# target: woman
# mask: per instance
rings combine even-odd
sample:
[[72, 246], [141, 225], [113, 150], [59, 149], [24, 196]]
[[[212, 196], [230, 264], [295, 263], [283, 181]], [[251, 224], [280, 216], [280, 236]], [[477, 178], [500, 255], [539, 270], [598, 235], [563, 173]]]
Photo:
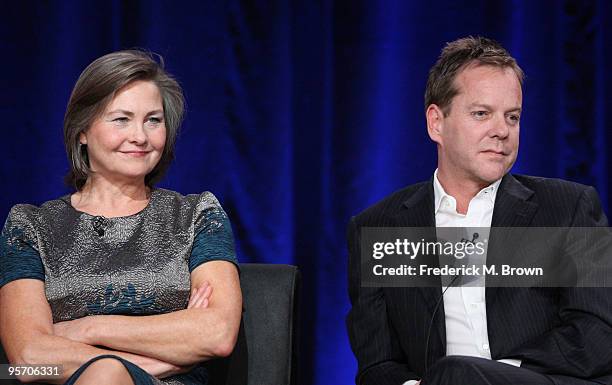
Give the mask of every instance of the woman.
[[[197, 364], [210, 358], [229, 355], [237, 339], [242, 303], [232, 233], [226, 214], [211, 193], [183, 196], [178, 193], [154, 187], [172, 161], [177, 130], [183, 114], [183, 95], [180, 87], [149, 54], [134, 50], [111, 53], [96, 60], [87, 67], [78, 79], [68, 104], [64, 124], [65, 142], [71, 169], [66, 179], [77, 192], [40, 205], [16, 205], [11, 210], [0, 238], [0, 337], [10, 362], [24, 364], [63, 364], [63, 375], [43, 381], [72, 384], [206, 384], [206, 370]], [[22, 380], [41, 380], [22, 376]]]

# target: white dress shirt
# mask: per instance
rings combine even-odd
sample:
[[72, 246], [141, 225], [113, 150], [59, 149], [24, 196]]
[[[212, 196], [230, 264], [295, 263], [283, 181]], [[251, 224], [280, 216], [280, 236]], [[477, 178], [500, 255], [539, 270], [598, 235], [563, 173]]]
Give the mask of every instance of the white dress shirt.
[[[446, 355], [459, 355], [479, 357], [491, 359], [487, 328], [487, 323], [485, 297], [485, 287], [482, 285], [474, 287], [449, 287], [446, 291], [443, 298], [446, 330]], [[455, 198], [446, 193], [439, 181], [437, 176], [438, 170], [434, 171], [434, 202], [436, 227], [464, 227], [471, 233], [470, 228], [490, 228], [492, 219], [496, 196], [501, 179], [478, 192], [470, 202], [465, 216], [457, 212]], [[520, 367], [521, 361], [514, 359], [503, 359], [497, 361]], [[404, 383], [404, 385], [414, 385], [419, 381], [411, 380]]]

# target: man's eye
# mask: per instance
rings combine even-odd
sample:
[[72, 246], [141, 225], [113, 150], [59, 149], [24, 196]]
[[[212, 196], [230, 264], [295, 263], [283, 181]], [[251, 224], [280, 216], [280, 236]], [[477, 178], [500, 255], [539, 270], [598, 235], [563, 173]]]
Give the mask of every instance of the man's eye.
[[520, 115], [516, 114], [510, 114], [512, 115], [508, 115], [507, 118], [510, 124], [515, 125], [519, 123], [520, 119]]
[[472, 114], [474, 117], [479, 118], [484, 118], [484, 117], [488, 116], [488, 111], [473, 111]]

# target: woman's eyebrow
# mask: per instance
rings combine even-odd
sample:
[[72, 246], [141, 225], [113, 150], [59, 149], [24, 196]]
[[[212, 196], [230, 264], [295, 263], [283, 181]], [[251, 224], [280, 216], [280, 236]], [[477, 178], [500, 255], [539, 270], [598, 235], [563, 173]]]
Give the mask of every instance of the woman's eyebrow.
[[105, 114], [108, 115], [115, 113], [121, 113], [130, 116], [134, 116], [134, 114], [133, 112], [121, 109], [115, 109], [117, 110], [110, 111]]
[[147, 113], [146, 116], [148, 116], [156, 114], [163, 114], [163, 110], [161, 110], [157, 109], [159, 110], [154, 110]]

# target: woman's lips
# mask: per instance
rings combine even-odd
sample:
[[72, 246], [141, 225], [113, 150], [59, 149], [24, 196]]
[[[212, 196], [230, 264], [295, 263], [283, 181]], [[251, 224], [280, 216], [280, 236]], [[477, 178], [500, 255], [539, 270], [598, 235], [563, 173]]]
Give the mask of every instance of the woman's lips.
[[121, 153], [125, 154], [132, 157], [142, 157], [148, 154], [150, 152], [148, 151], [122, 151]]

